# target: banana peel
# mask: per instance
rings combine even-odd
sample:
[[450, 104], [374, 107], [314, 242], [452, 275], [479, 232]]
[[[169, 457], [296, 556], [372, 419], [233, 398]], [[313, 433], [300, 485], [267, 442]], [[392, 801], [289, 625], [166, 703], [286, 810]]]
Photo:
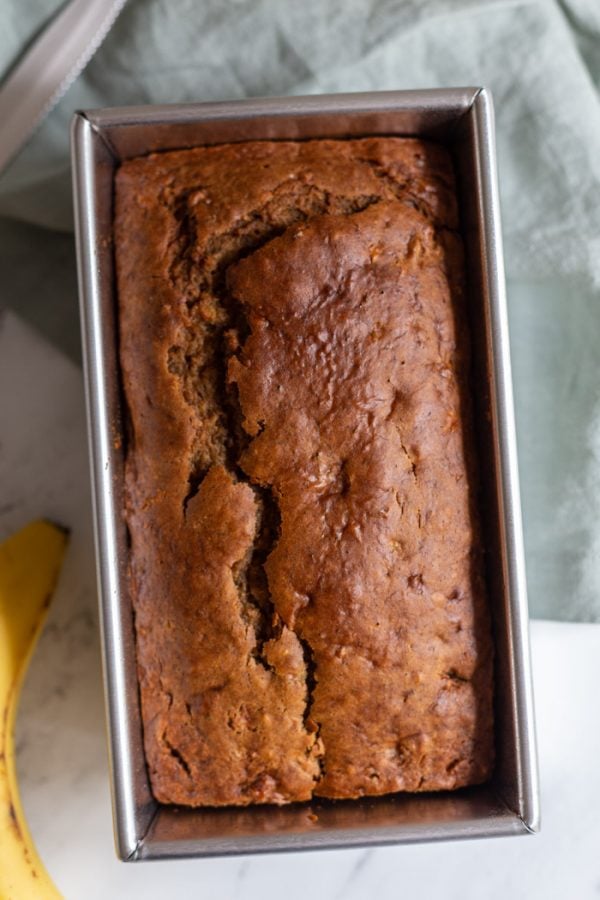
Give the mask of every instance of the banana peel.
[[45, 521], [35, 521], [0, 545], [0, 900], [47, 900], [61, 897], [51, 880], [36, 850], [23, 813], [17, 784], [14, 745], [14, 724], [22, 683], [37, 639], [41, 631], [58, 577], [69, 537], [63, 530]]

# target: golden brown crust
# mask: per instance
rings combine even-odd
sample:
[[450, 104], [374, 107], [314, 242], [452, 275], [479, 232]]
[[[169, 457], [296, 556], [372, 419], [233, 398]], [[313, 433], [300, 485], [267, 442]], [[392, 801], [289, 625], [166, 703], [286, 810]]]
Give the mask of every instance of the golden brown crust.
[[485, 780], [492, 766], [491, 649], [473, 497], [473, 441], [466, 391], [466, 339], [461, 320], [461, 254], [451, 166], [445, 151], [433, 144], [403, 139], [367, 139], [343, 142], [251, 143], [163, 154], [124, 163], [117, 176], [115, 219], [123, 381], [131, 424], [126, 476], [126, 516], [132, 540], [131, 567], [146, 753], [154, 793], [160, 801], [200, 805], [288, 802], [318, 795], [336, 797], [457, 787]]

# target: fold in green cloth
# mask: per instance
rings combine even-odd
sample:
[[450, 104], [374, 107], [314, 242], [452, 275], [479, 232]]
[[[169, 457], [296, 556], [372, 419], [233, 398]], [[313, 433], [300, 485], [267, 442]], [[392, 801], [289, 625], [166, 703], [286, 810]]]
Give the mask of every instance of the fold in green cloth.
[[[2, 268], [2, 301], [35, 322], [63, 348], [74, 354], [78, 327], [74, 294], [73, 259], [65, 233], [72, 228], [68, 147], [68, 124], [74, 108], [138, 103], [225, 99], [259, 95], [466, 85], [490, 86], [495, 100], [528, 571], [531, 610], [533, 615], [569, 619], [600, 619], [600, 133], [600, 3], [596, 0], [339, 0], [131, 0], [88, 67], [0, 180], [0, 257]], [[0, 72], [6, 72], [20, 51], [57, 7], [56, 0], [4, 0], [0, 12]]]

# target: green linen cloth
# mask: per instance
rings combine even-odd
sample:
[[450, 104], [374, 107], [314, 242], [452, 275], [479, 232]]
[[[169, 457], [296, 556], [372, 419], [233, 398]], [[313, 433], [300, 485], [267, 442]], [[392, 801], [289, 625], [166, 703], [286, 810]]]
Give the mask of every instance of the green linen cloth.
[[[596, 0], [200, 0], [131, 0], [92, 61], [0, 180], [0, 264], [2, 268], [2, 301], [30, 320], [73, 356], [78, 354], [68, 143], [69, 120], [75, 108], [159, 102], [216, 100], [252, 96], [484, 84], [492, 89], [495, 103], [530, 600], [532, 615], [565, 619], [600, 620], [600, 138], [600, 2]], [[4, 0], [0, 8], [0, 73], [6, 72], [20, 51], [58, 6], [56, 0]]]

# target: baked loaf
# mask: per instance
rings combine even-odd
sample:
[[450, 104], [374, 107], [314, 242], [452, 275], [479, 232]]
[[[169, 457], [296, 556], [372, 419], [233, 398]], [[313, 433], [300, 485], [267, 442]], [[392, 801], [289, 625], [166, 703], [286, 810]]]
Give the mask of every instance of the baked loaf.
[[415, 139], [376, 138], [344, 141], [252, 142], [157, 154], [124, 162], [117, 173], [115, 231], [122, 373], [128, 418], [125, 515], [131, 540], [130, 571], [146, 756], [153, 791], [159, 802], [209, 806], [271, 803], [458, 788], [488, 779], [493, 761], [491, 643], [477, 523], [473, 438], [468, 396], [468, 340], [462, 303], [463, 264], [451, 161], [442, 147]]

